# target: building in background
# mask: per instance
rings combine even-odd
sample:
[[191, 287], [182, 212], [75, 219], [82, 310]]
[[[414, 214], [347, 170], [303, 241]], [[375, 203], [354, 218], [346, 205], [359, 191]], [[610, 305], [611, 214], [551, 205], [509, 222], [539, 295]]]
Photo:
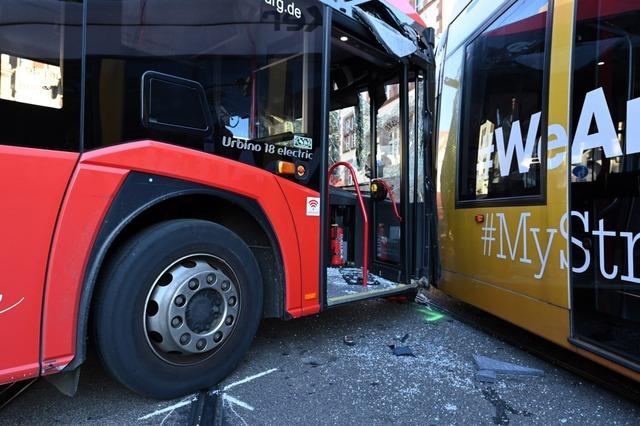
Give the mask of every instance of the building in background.
[[437, 39], [444, 32], [449, 24], [470, 1], [471, 0], [410, 0], [410, 2], [419, 13], [425, 22], [431, 27], [435, 29]]

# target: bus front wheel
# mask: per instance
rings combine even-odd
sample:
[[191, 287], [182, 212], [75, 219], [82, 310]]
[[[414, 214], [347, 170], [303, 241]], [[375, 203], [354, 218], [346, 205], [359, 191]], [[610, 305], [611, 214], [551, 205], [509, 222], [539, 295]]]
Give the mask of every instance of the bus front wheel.
[[126, 243], [109, 259], [95, 298], [94, 333], [97, 350], [105, 368], [119, 381], [134, 391], [146, 396], [162, 399], [175, 398], [217, 384], [233, 370], [249, 348], [260, 321], [262, 310], [262, 279], [256, 259], [242, 239], [229, 230], [217, 224], [199, 220], [174, 220], [150, 227]]

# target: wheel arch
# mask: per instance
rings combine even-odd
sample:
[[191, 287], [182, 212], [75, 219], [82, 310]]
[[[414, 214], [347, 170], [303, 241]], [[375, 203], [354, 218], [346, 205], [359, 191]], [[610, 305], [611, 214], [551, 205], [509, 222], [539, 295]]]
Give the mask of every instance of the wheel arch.
[[261, 271], [264, 291], [263, 318], [285, 318], [285, 277], [283, 260], [279, 241], [267, 216], [256, 201], [230, 192], [194, 183], [148, 174], [134, 172], [129, 174], [110, 207], [96, 238], [84, 275], [78, 310], [76, 340], [76, 355], [65, 371], [74, 370], [82, 364], [86, 357], [88, 331], [93, 299], [105, 261], [109, 255], [140, 231], [154, 224], [168, 220], [182, 218], [204, 219], [226, 227], [238, 235], [249, 247], [256, 258]]

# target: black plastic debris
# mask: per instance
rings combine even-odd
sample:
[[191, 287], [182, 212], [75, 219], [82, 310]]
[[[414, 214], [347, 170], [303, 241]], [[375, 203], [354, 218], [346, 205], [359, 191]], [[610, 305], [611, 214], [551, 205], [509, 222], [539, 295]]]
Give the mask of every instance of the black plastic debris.
[[400, 357], [416, 357], [416, 356], [409, 347], [405, 346], [403, 346], [389, 345], [392, 351], [393, 355]]
[[344, 343], [348, 346], [354, 346], [355, 344], [355, 340], [353, 336], [349, 335], [343, 337], [345, 338], [343, 339]]
[[302, 360], [303, 364], [310, 366], [313, 368], [319, 367], [319, 366], [323, 365], [323, 362], [319, 359], [315, 357], [304, 357]]
[[410, 336], [409, 334], [405, 334], [400, 340], [403, 344], [404, 343], [408, 340]]

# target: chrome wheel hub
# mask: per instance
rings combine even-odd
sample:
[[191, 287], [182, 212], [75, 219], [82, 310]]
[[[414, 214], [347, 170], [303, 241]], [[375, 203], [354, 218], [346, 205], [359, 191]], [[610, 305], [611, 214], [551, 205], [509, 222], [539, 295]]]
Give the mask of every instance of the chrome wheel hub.
[[182, 364], [197, 362], [207, 357], [228, 338], [235, 326], [239, 312], [239, 294], [233, 271], [221, 259], [208, 255], [192, 255], [176, 262], [168, 268], [156, 279], [147, 296], [144, 321], [147, 340], [156, 354], [167, 362]]

